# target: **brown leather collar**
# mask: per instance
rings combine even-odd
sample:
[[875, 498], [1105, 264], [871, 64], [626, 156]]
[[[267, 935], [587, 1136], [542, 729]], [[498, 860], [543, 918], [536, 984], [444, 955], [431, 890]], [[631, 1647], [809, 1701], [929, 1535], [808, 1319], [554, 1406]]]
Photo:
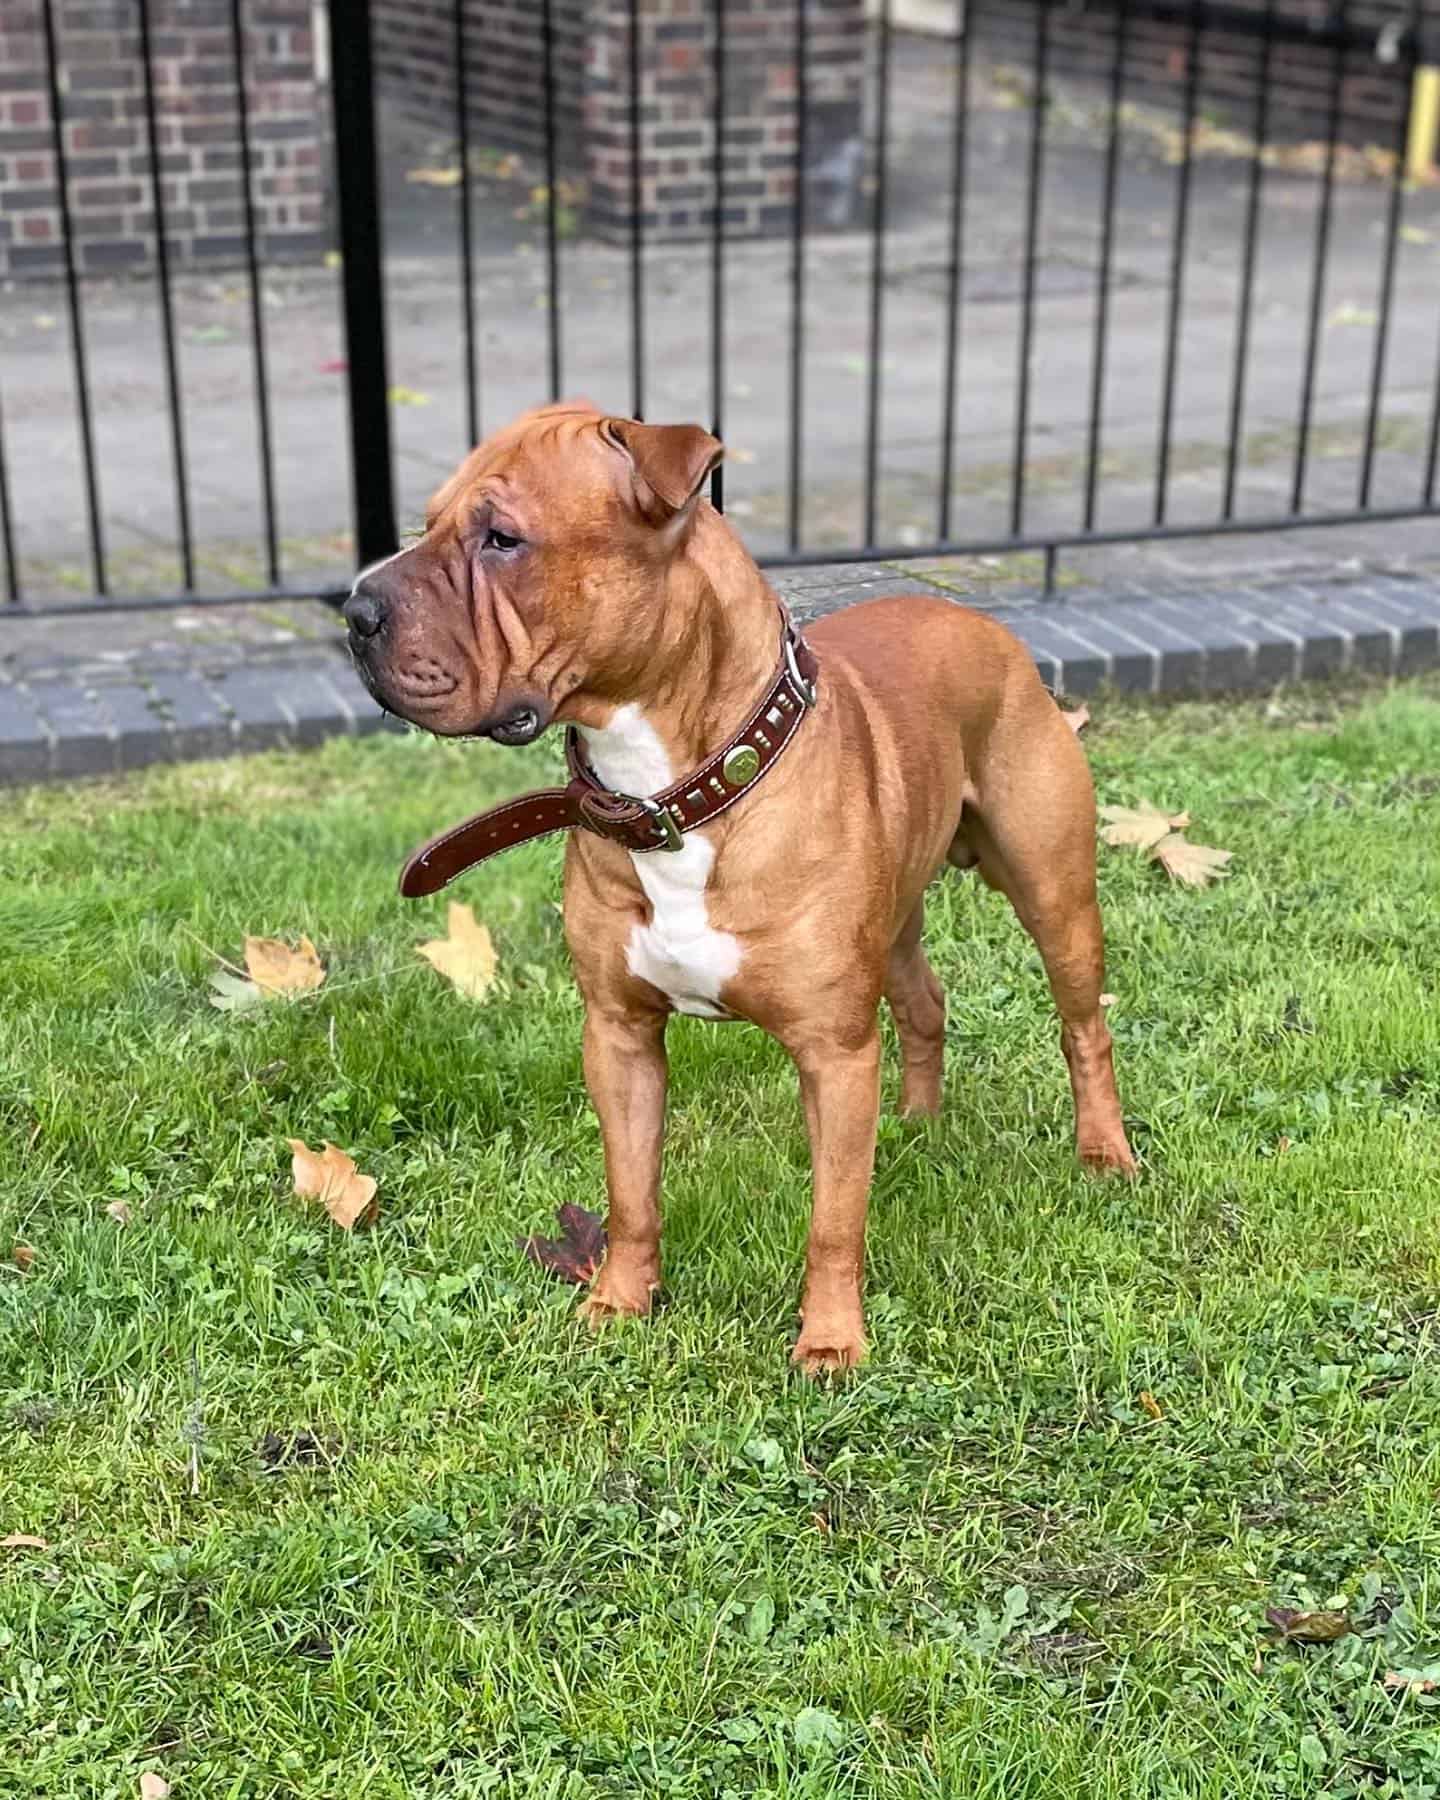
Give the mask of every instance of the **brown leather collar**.
[[408, 859], [400, 877], [400, 893], [409, 899], [436, 893], [467, 870], [512, 847], [562, 830], [585, 829], [638, 854], [680, 850], [684, 834], [709, 823], [751, 790], [789, 744], [807, 711], [814, 705], [818, 660], [782, 610], [781, 663], [772, 684], [746, 723], [698, 769], [656, 795], [638, 798], [605, 789], [588, 764], [575, 728], [566, 731], [566, 755], [571, 778], [567, 786], [528, 793], [475, 816], [425, 844]]

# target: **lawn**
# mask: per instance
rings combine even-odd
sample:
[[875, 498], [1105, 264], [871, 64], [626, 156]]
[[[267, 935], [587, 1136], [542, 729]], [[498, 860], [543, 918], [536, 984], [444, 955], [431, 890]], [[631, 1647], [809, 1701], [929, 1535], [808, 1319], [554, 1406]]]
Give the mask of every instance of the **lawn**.
[[[459, 998], [412, 948], [443, 925], [445, 897], [408, 907], [394, 895], [399, 858], [416, 840], [553, 767], [552, 756], [395, 738], [0, 798], [0, 1255], [23, 1243], [34, 1262], [0, 1269], [0, 1532], [45, 1540], [0, 1549], [0, 1794], [129, 1800], [152, 1770], [183, 1800], [637, 1796], [1096, 1797], [1433, 1796], [1440, 1781], [1440, 1580], [1440, 1007], [1440, 684], [1231, 709], [1101, 709], [1086, 737], [1103, 799], [1188, 807], [1195, 838], [1236, 852], [1230, 880], [1185, 892], [1128, 850], [1101, 853], [1120, 1082], [1146, 1168], [1138, 1184], [1089, 1182], [1072, 1161], [1068, 1091], [1036, 956], [998, 896], [953, 876], [936, 890], [928, 935], [951, 1001], [946, 1120], [937, 1128], [883, 1121], [870, 1242], [871, 1362], [844, 1388], [816, 1388], [788, 1371], [807, 1207], [807, 1155], [791, 1069], [759, 1033], [683, 1020], [673, 1026], [665, 1310], [593, 1340], [571, 1322], [574, 1293], [522, 1261], [514, 1244], [568, 1200], [603, 1207], [598, 1134], [579, 1079], [579, 1013], [560, 936], [557, 847], [533, 845], [460, 884], [497, 939], [503, 983], [485, 1005]], [[330, 972], [318, 994], [232, 1016], [207, 1004], [207, 978], [250, 932], [312, 935]], [[290, 1191], [288, 1136], [342, 1144], [381, 1182], [379, 1223], [346, 1236]], [[1352, 1632], [1328, 1644], [1279, 1641], [1269, 1607], [1345, 1612]]]

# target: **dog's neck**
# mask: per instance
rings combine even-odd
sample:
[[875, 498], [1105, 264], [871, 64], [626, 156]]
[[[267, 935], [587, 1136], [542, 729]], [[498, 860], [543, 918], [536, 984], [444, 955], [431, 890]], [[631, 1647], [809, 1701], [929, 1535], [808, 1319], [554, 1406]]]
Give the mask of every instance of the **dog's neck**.
[[701, 501], [685, 546], [671, 566], [654, 646], [641, 674], [606, 715], [603, 708], [579, 724], [597, 775], [618, 792], [653, 794], [701, 764], [740, 727], [772, 682], [780, 653], [780, 615], [774, 592], [727, 523]]

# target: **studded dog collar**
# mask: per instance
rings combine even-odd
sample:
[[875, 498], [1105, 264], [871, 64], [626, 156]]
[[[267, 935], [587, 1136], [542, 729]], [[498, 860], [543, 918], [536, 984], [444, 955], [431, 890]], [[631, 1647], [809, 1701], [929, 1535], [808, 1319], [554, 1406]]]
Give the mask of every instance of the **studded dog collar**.
[[563, 830], [584, 829], [637, 854], [679, 851], [685, 834], [709, 823], [747, 794], [781, 755], [816, 700], [817, 659], [783, 610], [780, 663], [773, 682], [745, 724], [697, 770], [653, 796], [630, 796], [610, 790], [601, 783], [585, 757], [579, 734], [572, 726], [566, 733], [566, 753], [570, 779], [567, 786], [530, 792], [481, 813], [427, 842], [408, 859], [400, 877], [400, 893], [412, 899], [441, 890], [464, 872], [513, 847]]

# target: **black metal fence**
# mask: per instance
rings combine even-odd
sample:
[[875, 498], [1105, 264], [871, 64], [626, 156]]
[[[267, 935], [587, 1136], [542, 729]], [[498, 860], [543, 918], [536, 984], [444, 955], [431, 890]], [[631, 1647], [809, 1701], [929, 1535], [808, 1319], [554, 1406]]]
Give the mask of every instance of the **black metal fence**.
[[[933, 367], [929, 424], [906, 415], [906, 457], [934, 471], [926, 522], [892, 535], [886, 521], [888, 308], [894, 288], [894, 188], [910, 172], [895, 144], [895, 50], [902, 37], [884, 0], [870, 19], [866, 119], [869, 216], [855, 252], [864, 268], [863, 386], [857, 423], [858, 529], [848, 539], [807, 531], [816, 234], [807, 213], [811, 0], [793, 0], [795, 195], [787, 240], [764, 248], [787, 301], [775, 395], [783, 424], [760, 472], [777, 494], [775, 526], [763, 560], [778, 564], [1023, 550], [1043, 552], [1048, 588], [1057, 553], [1069, 546], [1408, 518], [1436, 512], [1440, 462], [1440, 278], [1419, 301], [1430, 308], [1433, 363], [1418, 376], [1431, 390], [1407, 457], [1378, 489], [1406, 202], [1404, 94], [1422, 62], [1440, 60], [1440, 36], [1420, 0], [1403, 5], [1380, 42], [1335, 4], [1319, 31], [1277, 7], [1111, 0], [1110, 61], [1094, 109], [1092, 246], [1073, 305], [1088, 305], [1088, 371], [1066, 377], [1076, 448], [1063, 473], [1064, 503], [1035, 497], [1036, 441], [1057, 398], [1036, 382], [1046, 331], [1044, 224], [1053, 159], [1056, 4], [1031, 8], [1014, 260], [1018, 277], [1005, 342], [1014, 362], [998, 406], [1008, 417], [1004, 495], [979, 526], [959, 471], [975, 412], [964, 360], [975, 304], [966, 286], [984, 193], [975, 180], [977, 71], [987, 14], [1007, 0], [960, 0], [948, 48], [948, 165], [913, 226], [941, 244], [934, 333], [904, 350]], [[65, 163], [63, 57], [53, 0], [42, 0], [48, 95], [65, 257], [64, 285], [90, 576], [88, 605], [160, 605], [291, 593], [278, 523], [273, 390], [253, 199], [242, 24], [246, 0], [230, 0], [245, 203], [247, 309], [263, 578], [236, 594], [198, 588], [185, 388], [166, 239], [149, 0], [136, 0], [155, 227], [155, 275], [180, 592], [113, 596], [86, 327], [86, 282], [76, 266]], [[340, 251], [355, 557], [363, 563], [395, 548], [397, 528], [375, 83], [366, 0], [330, 0], [336, 227]], [[1242, 503], [1248, 417], [1256, 374], [1257, 274], [1266, 228], [1273, 46], [1299, 38], [1330, 53], [1325, 155], [1309, 181], [1308, 240], [1292, 276], [1303, 296], [1292, 416], [1283, 436], [1288, 465], [1258, 505]], [[1165, 244], [1153, 434], [1138, 478], [1132, 456], [1120, 518], [1107, 517], [1107, 396], [1130, 351], [1126, 325], [1117, 319], [1121, 184], [1133, 121], [1126, 89], [1127, 34], [1158, 17], [1183, 25], [1186, 51], [1173, 156], [1150, 175], [1147, 234]], [[1175, 516], [1178, 393], [1193, 286], [1205, 50], [1211, 34], [1242, 31], [1254, 43], [1259, 78], [1247, 152], [1227, 164], [1227, 208], [1211, 208], [1207, 241], [1234, 274], [1227, 355], [1209, 371], [1209, 405], [1224, 421], [1212, 494]], [[1375, 57], [1397, 90], [1397, 137], [1358, 217], [1371, 245], [1368, 377], [1358, 404], [1348, 494], [1314, 492], [1315, 444], [1336, 213], [1346, 59]], [[731, 29], [724, 0], [709, 0], [710, 224], [703, 244], [710, 427], [724, 437], [734, 306], [729, 278], [733, 258], [750, 252], [726, 233], [726, 72]], [[641, 417], [651, 396], [651, 331], [659, 316], [641, 203], [642, 97], [647, 51], [645, 0], [629, 0], [631, 235], [620, 262], [628, 292], [613, 318], [615, 356], [628, 364], [628, 406]], [[465, 67], [479, 54], [463, 0], [455, 0], [453, 19], [458, 167], [458, 328], [453, 359], [467, 443], [487, 428], [477, 303], [471, 148], [485, 130], [466, 101]], [[538, 45], [545, 94], [544, 321], [548, 398], [561, 395], [567, 379], [552, 0], [538, 0]], [[53, 603], [26, 591], [19, 515], [0, 415], [0, 530], [7, 607], [13, 615]], [[344, 592], [351, 571], [337, 562], [327, 586]], [[228, 417], [210, 412], [203, 429], [224, 435]]]

